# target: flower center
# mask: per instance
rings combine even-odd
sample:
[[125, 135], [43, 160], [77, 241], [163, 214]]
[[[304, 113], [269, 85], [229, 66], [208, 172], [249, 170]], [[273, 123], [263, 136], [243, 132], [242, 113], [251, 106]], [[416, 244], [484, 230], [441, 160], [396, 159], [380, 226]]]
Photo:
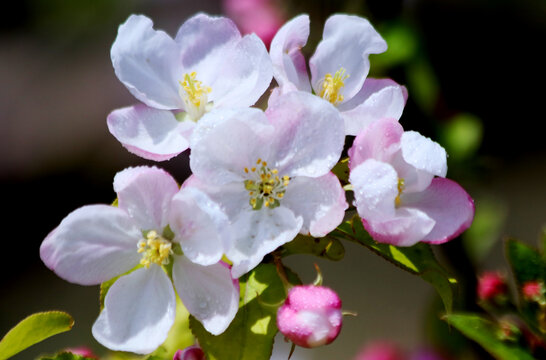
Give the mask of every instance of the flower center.
[[146, 238], [139, 241], [138, 244], [138, 253], [142, 253], [142, 257], [139, 263], [149, 268], [152, 263], [159, 265], [167, 265], [169, 262], [169, 256], [173, 254], [172, 243], [161, 236], [153, 229], [146, 234]]
[[280, 206], [280, 201], [284, 196], [285, 192], [290, 180], [289, 176], [278, 176], [278, 169], [271, 169], [267, 166], [267, 162], [258, 159], [255, 166], [251, 168], [244, 168], [245, 173], [250, 175], [252, 178], [244, 181], [245, 189], [248, 190], [250, 197], [249, 203], [254, 210], [259, 210], [264, 206], [271, 209]]
[[339, 93], [344, 86], [344, 81], [350, 76], [345, 74], [345, 68], [340, 68], [334, 75], [327, 73], [322, 81], [322, 88], [319, 96], [328, 101], [334, 105], [336, 105], [343, 101], [344, 97]]
[[401, 204], [401, 196], [405, 187], [404, 183], [405, 183], [404, 179], [402, 178], [398, 178], [398, 183], [397, 187], [398, 189], [398, 194], [395, 199], [395, 207], [399, 207]]
[[187, 72], [184, 76], [183, 81], [179, 81], [180, 86], [179, 93], [186, 106], [186, 111], [192, 120], [196, 121], [207, 111], [208, 98], [207, 94], [211, 92], [211, 87], [203, 86], [201, 81], [196, 80], [196, 72], [191, 72], [189, 75]]

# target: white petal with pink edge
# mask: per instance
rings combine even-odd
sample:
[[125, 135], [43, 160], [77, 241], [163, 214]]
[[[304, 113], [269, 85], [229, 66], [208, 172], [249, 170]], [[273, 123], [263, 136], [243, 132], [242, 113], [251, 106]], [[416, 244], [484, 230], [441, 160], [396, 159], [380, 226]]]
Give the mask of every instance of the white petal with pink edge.
[[108, 115], [107, 120], [108, 128], [111, 134], [126, 148], [133, 153], [148, 160], [161, 161], [167, 160], [186, 150], [189, 146], [189, 138], [196, 123], [189, 121], [179, 122], [171, 111], [155, 109], [142, 104], [136, 105], [115, 110]]
[[142, 235], [132, 219], [123, 210], [107, 205], [89, 205], [75, 210], [62, 220], [59, 226], [48, 235], [41, 245], [40, 250], [40, 256], [46, 265], [62, 278], [68, 281], [83, 285], [97, 285], [129, 270], [138, 264], [141, 256], [137, 252], [137, 244]]
[[303, 223], [300, 233], [307, 234], [316, 237], [322, 237], [336, 228], [342, 221], [348, 205], [345, 197], [345, 193], [337, 177], [331, 173], [327, 174], [317, 178], [301, 177], [297, 177], [291, 180], [284, 196], [281, 201], [282, 205], [292, 210], [295, 215], [303, 218]]
[[196, 317], [203, 325], [205, 329], [214, 335], [218, 335], [225, 331], [235, 316], [238, 309], [239, 299], [239, 289], [233, 281], [229, 268], [220, 263], [215, 264], [208, 266], [204, 266], [193, 263], [188, 259], [182, 256], [175, 256], [173, 267], [173, 281], [176, 289], [184, 305], [192, 315]]
[[119, 208], [125, 210], [127, 214], [131, 217], [141, 230], [155, 230], [161, 233], [163, 229], [168, 223], [168, 214], [172, 197], [177, 193], [179, 189], [177, 184], [173, 177], [165, 171], [156, 167], [139, 166], [141, 167], [128, 168], [116, 174], [114, 181], [114, 189], [118, 196], [118, 204]]
[[178, 81], [182, 79], [181, 57], [179, 47], [169, 35], [162, 31], [154, 31], [152, 20], [142, 15], [132, 15], [119, 28], [117, 37], [111, 49], [111, 57], [115, 72], [119, 79], [135, 97], [149, 106], [160, 109], [180, 109], [184, 106], [178, 92], [179, 85]]
[[112, 350], [128, 351], [141, 354], [147, 354], [151, 352], [164, 342], [171, 327], [174, 322], [176, 304], [174, 291], [171, 281], [159, 266], [153, 264], [149, 269], [141, 268], [118, 279], [110, 288], [105, 298], [104, 308], [92, 328], [93, 335], [98, 342]]

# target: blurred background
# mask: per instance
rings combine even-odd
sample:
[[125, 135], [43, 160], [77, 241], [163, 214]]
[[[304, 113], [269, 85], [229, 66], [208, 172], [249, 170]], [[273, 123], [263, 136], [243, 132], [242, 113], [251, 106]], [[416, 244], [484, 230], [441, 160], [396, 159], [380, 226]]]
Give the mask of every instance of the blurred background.
[[[229, 14], [244, 32], [257, 32], [267, 44], [280, 24], [302, 12], [311, 15], [311, 36], [304, 50], [308, 58], [313, 53], [326, 18], [337, 11], [367, 17], [389, 44], [387, 53], [371, 56], [371, 77], [389, 77], [408, 88], [409, 99], [401, 121], [405, 128], [418, 131], [442, 144], [448, 150], [449, 177], [459, 182], [476, 199], [476, 219], [471, 229], [458, 239], [434, 249], [443, 262], [459, 279], [456, 308], [469, 310], [475, 307], [475, 275], [489, 268], [509, 272], [503, 256], [503, 239], [510, 235], [535, 246], [546, 220], [546, 145], [544, 127], [545, 72], [546, 2], [539, 0], [321, 0], [295, 2], [276, 0], [203, 0], [199, 1], [151, 0], [24, 0], [14, 1], [0, 13], [0, 192], [4, 206], [0, 294], [0, 337], [29, 313], [57, 309], [69, 312], [77, 320], [73, 330], [50, 339], [15, 356], [15, 360], [30, 359], [68, 347], [88, 345], [99, 354], [104, 351], [91, 337], [91, 326], [99, 311], [98, 288], [72, 285], [56, 277], [42, 263], [38, 255], [41, 241], [73, 209], [87, 204], [112, 202], [116, 196], [111, 187], [114, 174], [126, 167], [150, 163], [127, 152], [108, 132], [105, 119], [111, 110], [136, 102], [115, 76], [108, 54], [119, 25], [132, 13], [142, 13], [153, 19], [156, 27], [173, 35], [185, 19], [199, 11], [217, 15]], [[357, 312], [359, 316], [345, 318], [341, 335], [333, 344], [314, 350], [297, 349], [293, 359], [353, 359], [362, 347], [379, 340], [391, 341], [407, 353], [430, 347], [456, 358], [470, 358], [462, 352], [455, 330], [448, 331], [437, 318], [442, 309], [431, 285], [394, 267], [362, 247], [347, 243], [345, 260], [335, 263], [304, 256], [286, 260], [306, 283], [314, 279], [313, 261], [320, 265], [327, 285], [337, 290], [343, 300], [345, 309]], [[182, 182], [189, 173], [187, 152], [161, 165]], [[278, 338], [274, 359], [286, 359], [290, 347]], [[480, 358], [487, 356], [479, 352], [472, 356]]]

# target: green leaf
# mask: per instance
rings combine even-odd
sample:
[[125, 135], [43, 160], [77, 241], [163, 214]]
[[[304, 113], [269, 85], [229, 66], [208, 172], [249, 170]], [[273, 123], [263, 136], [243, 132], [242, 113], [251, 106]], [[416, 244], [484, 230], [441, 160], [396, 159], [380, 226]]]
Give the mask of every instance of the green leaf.
[[[197, 338], [208, 360], [221, 360], [225, 359], [236, 360], [266, 360], [271, 358], [274, 337], [277, 332], [276, 321], [276, 314], [278, 306], [284, 301], [286, 294], [284, 286], [277, 273], [276, 267], [271, 264], [261, 264], [249, 273], [240, 278], [241, 296], [238, 313], [228, 329], [219, 336], [214, 336], [207, 332], [198, 320], [190, 316], [190, 327]], [[286, 271], [291, 283], [300, 283], [291, 272]]]
[[526, 349], [518, 347], [517, 344], [505, 341], [499, 339], [497, 332], [499, 328], [496, 324], [477, 314], [452, 314], [446, 316], [445, 319], [467, 337], [478, 343], [488, 352], [497, 359], [504, 360], [511, 360], [515, 359], [522, 360], [533, 360], [534, 358]]
[[506, 242], [506, 255], [508, 260], [511, 265], [518, 287], [520, 287], [526, 282], [534, 280], [546, 280], [546, 263], [542, 258], [538, 251], [514, 239], [508, 239]]
[[74, 354], [70, 352], [62, 352], [50, 357], [50, 356], [45, 357], [41, 357], [40, 360], [96, 360], [93, 358], [85, 357], [80, 355]]
[[46, 339], [54, 335], [70, 330], [74, 323], [73, 318], [67, 313], [59, 311], [50, 311], [33, 314], [29, 316], [20, 322], [6, 334], [0, 342], [0, 360], [6, 359], [33, 345]]
[[341, 260], [344, 256], [345, 250], [342, 243], [338, 239], [326, 237], [319, 238], [315, 238], [308, 236], [298, 235], [294, 240], [282, 246], [281, 251], [281, 256], [285, 257], [290, 255], [299, 254], [309, 254], [335, 261]]
[[451, 312], [453, 301], [453, 292], [452, 285], [457, 282], [438, 262], [434, 255], [430, 246], [424, 243], [419, 243], [410, 247], [398, 247], [391, 245], [376, 242], [365, 230], [359, 217], [356, 214], [352, 219], [343, 223], [333, 232], [328, 235], [337, 238], [350, 240], [364, 246], [400, 268], [413, 274], [421, 276], [424, 280], [432, 284], [442, 299], [447, 313]]

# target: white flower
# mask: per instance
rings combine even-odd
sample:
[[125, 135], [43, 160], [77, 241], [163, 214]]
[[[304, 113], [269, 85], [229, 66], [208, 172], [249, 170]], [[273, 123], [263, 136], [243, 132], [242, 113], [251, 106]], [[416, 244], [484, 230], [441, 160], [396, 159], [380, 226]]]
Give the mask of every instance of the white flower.
[[273, 74], [279, 85], [272, 96], [295, 90], [312, 92], [332, 103], [340, 111], [345, 123], [345, 131], [347, 135], [356, 135], [369, 124], [381, 118], [391, 118], [400, 119], [407, 97], [407, 90], [390, 79], [377, 79], [367, 78], [370, 66], [368, 58], [369, 54], [383, 53], [387, 48], [387, 44], [366, 19], [355, 16], [338, 14], [328, 18], [325, 24], [322, 41], [318, 45], [314, 54], [309, 61], [311, 76], [309, 80], [306, 63], [301, 48], [306, 44], [309, 33], [309, 15], [300, 15], [286, 23], [277, 33], [271, 43], [270, 53], [273, 64]]
[[272, 67], [270, 58], [262, 41], [254, 34], [242, 37], [234, 23], [230, 19], [210, 17], [204, 14], [198, 14], [187, 20], [180, 28], [174, 39], [164, 32], [153, 29], [151, 20], [141, 15], [132, 15], [119, 28], [118, 35], [111, 49], [111, 56], [116, 75], [132, 94], [143, 103], [113, 111], [108, 117], [108, 129], [128, 150], [144, 158], [157, 161], [166, 160], [187, 149], [189, 144], [188, 140], [196, 121], [211, 108], [244, 107], [253, 105], [268, 87], [272, 78]]
[[[77, 209], [66, 217], [57, 228], [50, 233], [41, 245], [40, 254], [45, 264], [64, 280], [83, 285], [96, 285], [129, 271], [139, 265], [143, 265], [115, 281], [105, 297], [104, 307], [92, 329], [94, 337], [102, 344], [110, 349], [143, 353], [150, 353], [164, 341], [174, 321], [176, 300], [173, 285], [185, 306], [212, 334], [219, 334], [225, 330], [237, 312], [239, 295], [238, 285], [232, 281], [229, 270], [215, 253], [197, 248], [198, 244], [207, 243], [209, 247], [219, 248], [221, 254], [226, 235], [223, 229], [227, 220], [219, 208], [207, 196], [195, 189], [187, 188], [180, 191], [174, 179], [168, 173], [156, 168], [138, 167], [127, 169], [117, 174], [114, 180], [114, 188], [118, 196], [118, 206], [100, 205], [90, 205]], [[172, 283], [162, 267], [172, 262]], [[184, 256], [179, 247], [189, 250]], [[200, 264], [192, 262], [192, 258], [199, 260]]]
[[213, 111], [205, 115], [196, 128], [191, 140], [192, 148], [189, 162], [194, 175], [184, 186], [198, 186], [223, 207], [231, 223], [233, 243], [225, 254], [233, 263], [232, 273], [235, 278], [254, 268], [267, 253], [290, 241], [299, 233], [320, 237], [331, 231], [342, 221], [347, 205], [344, 192], [336, 176], [329, 171], [340, 157], [345, 137], [342, 120], [337, 110], [328, 102], [306, 93], [294, 91], [276, 98], [265, 113], [258, 109], [251, 108], [218, 112]]

